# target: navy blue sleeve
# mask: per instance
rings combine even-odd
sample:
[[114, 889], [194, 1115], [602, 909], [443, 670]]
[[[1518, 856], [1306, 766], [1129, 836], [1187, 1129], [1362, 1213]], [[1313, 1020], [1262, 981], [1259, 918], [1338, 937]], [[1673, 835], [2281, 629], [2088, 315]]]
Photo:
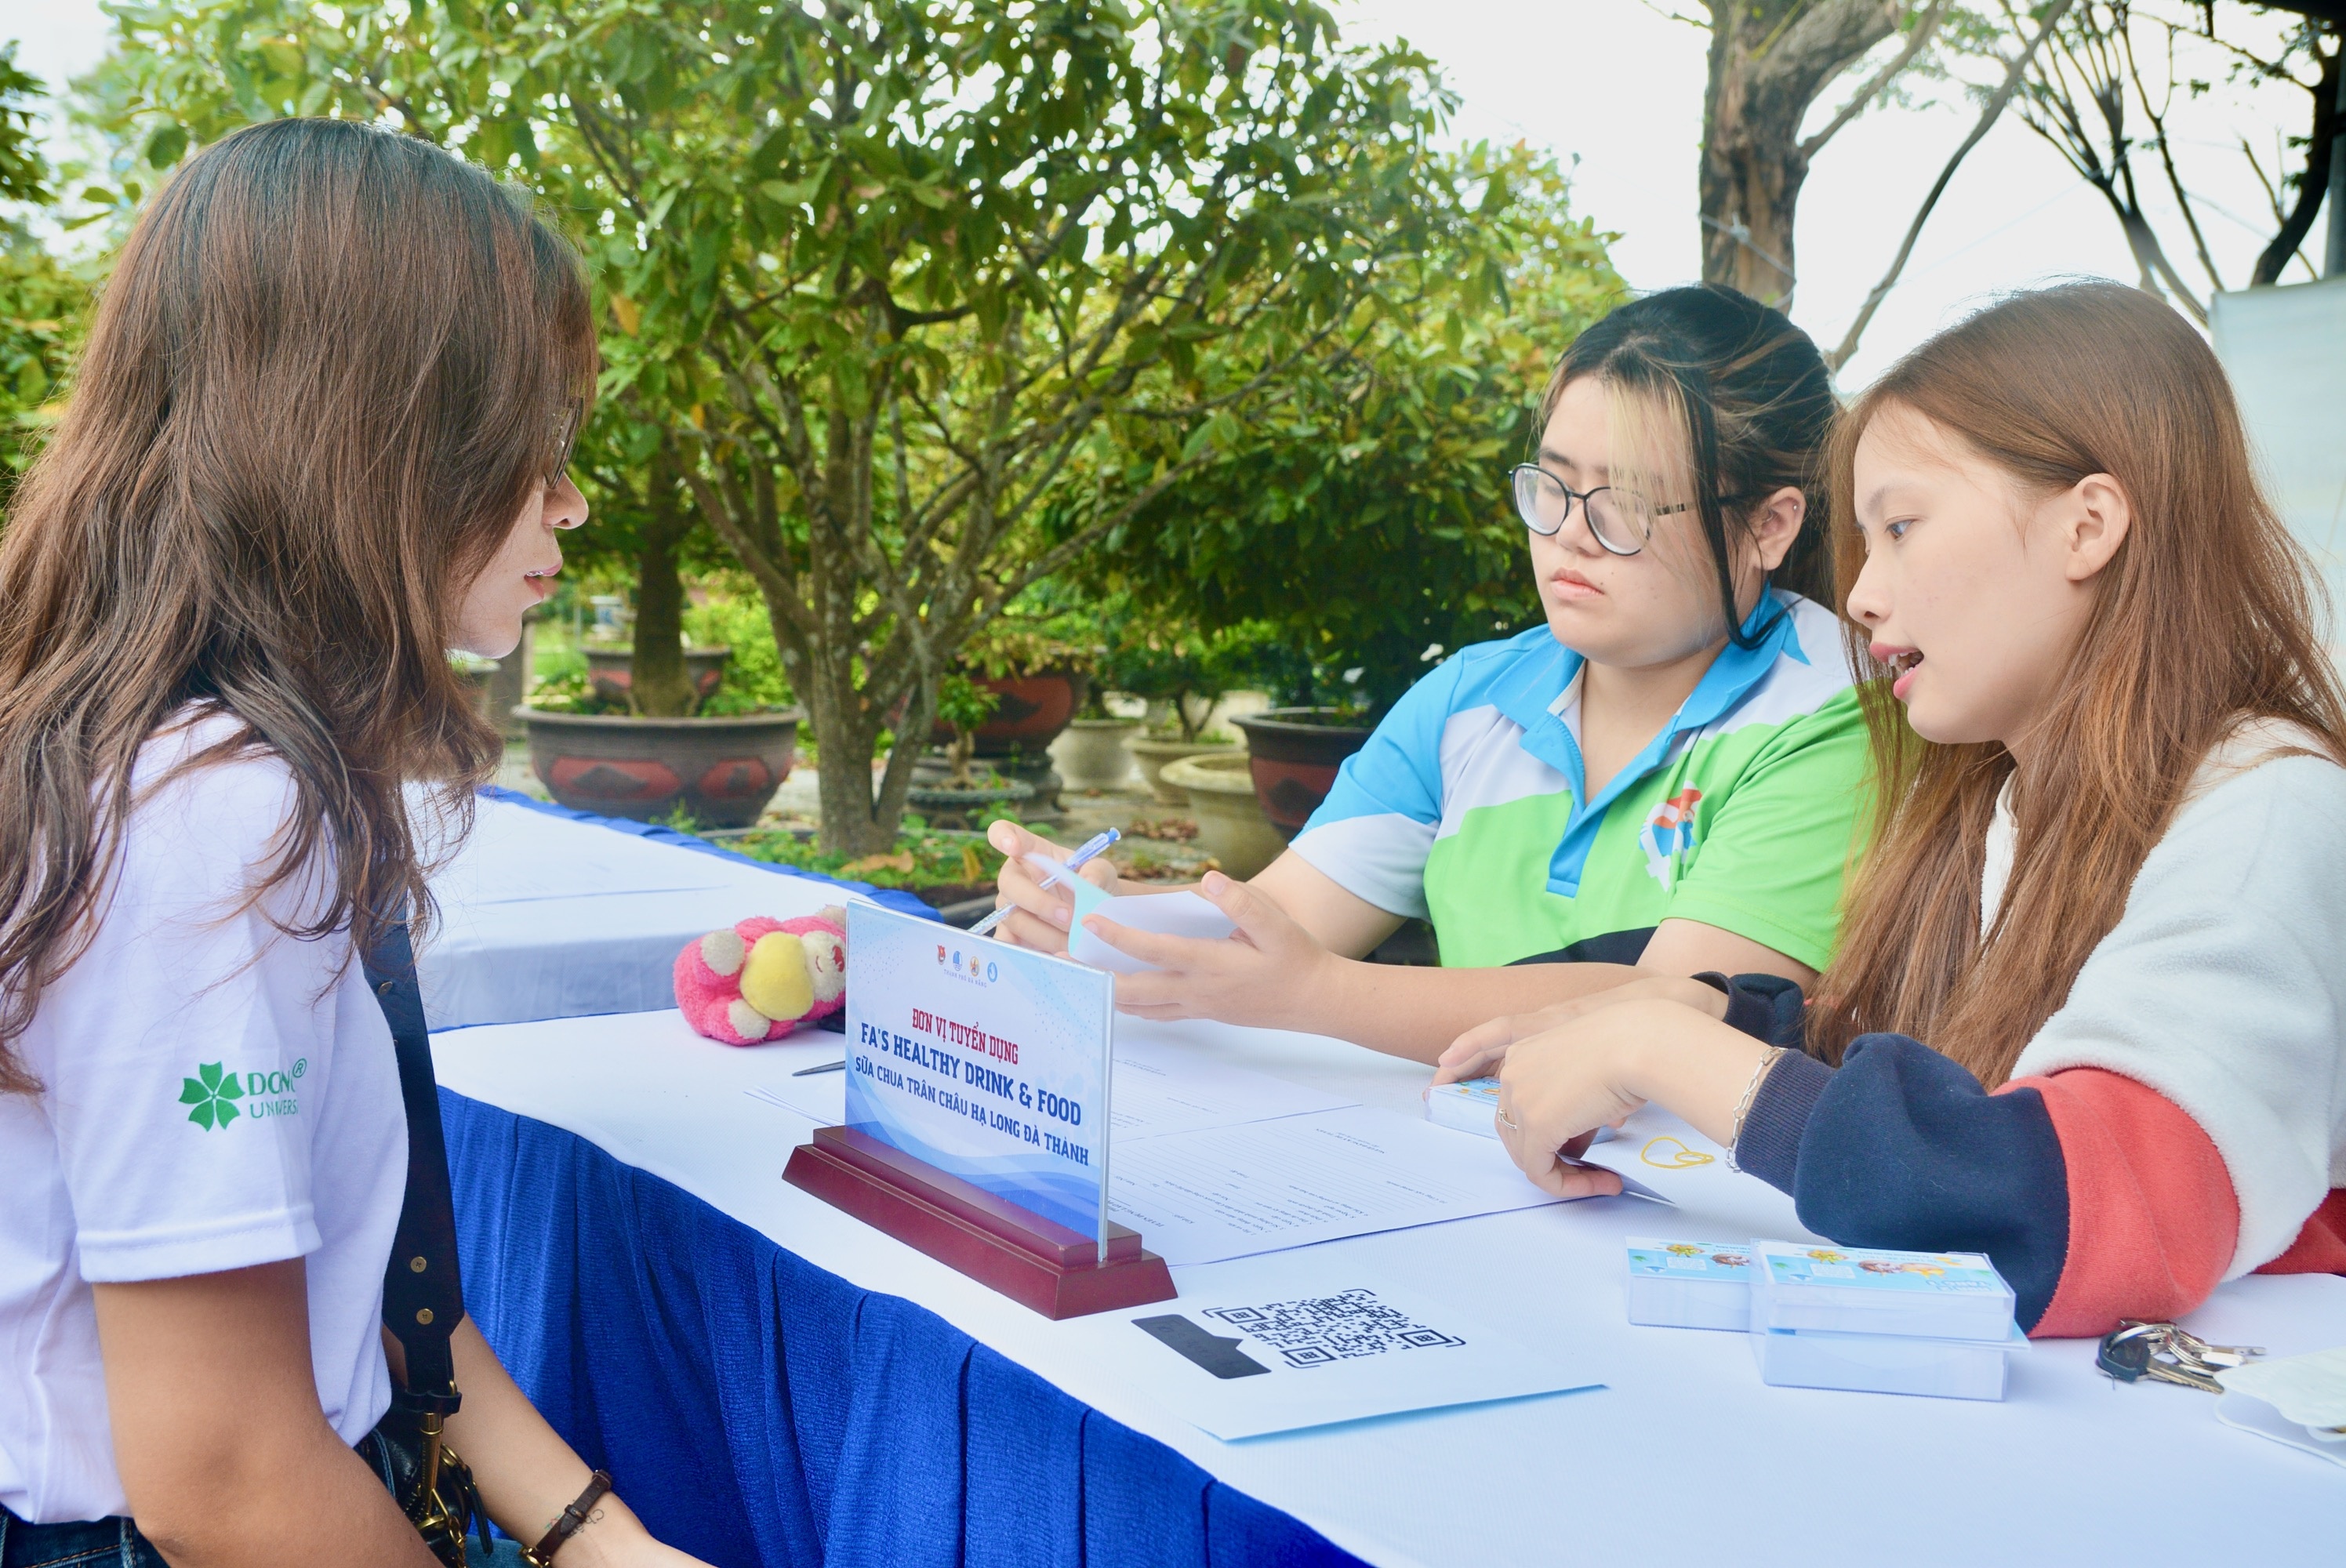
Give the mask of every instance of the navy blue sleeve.
[[1845, 1246], [1985, 1253], [2016, 1293], [2016, 1317], [2024, 1329], [2034, 1328], [2053, 1298], [2066, 1260], [2069, 1223], [2066, 1163], [2052, 1119], [2038, 1091], [2025, 1087], [1991, 1095], [1970, 1072], [1912, 1038], [1872, 1033], [1852, 1042], [1839, 1070], [1798, 1053], [1779, 1057], [1754, 1097], [1735, 1147], [1737, 1165], [1793, 1196], [1802, 1225]]
[[1729, 1001], [1723, 1022], [1741, 1032], [1774, 1044], [1798, 1050], [1802, 1046], [1805, 1000], [1799, 983], [1772, 974], [1756, 973], [1729, 977], [1711, 971], [1695, 977], [1725, 993]]

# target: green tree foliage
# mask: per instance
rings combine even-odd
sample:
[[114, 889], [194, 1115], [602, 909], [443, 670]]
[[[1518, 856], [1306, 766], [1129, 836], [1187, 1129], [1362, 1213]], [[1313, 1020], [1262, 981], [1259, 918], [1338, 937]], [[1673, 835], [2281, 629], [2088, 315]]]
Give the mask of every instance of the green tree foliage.
[[1185, 478], [1116, 528], [1075, 570], [1087, 581], [1212, 631], [1242, 625], [1264, 627], [1316, 673], [1298, 681], [1314, 700], [1383, 708], [1424, 671], [1429, 653], [1512, 633], [1541, 614], [1505, 471], [1530, 454], [1537, 404], [1554, 363], [1577, 332], [1627, 296], [1590, 222], [1571, 219], [1559, 172], [1520, 149], [1471, 151], [1465, 169], [1484, 189], [1479, 223], [1424, 270], [1424, 290], [1408, 306], [1371, 316], [1342, 351], [1300, 366], [1234, 439], [1222, 462]]
[[[1424, 259], [1490, 218], [1486, 186], [1428, 147], [1446, 103], [1423, 58], [1400, 50], [1348, 51], [1310, 0], [890, 0], [820, 9], [746, 0], [597, 0], [555, 6], [478, 6], [466, 0], [168, 0], [121, 13], [125, 41], [97, 90], [120, 145], [158, 165], [243, 121], [296, 112], [389, 118], [530, 181], [586, 236], [608, 305], [607, 397], [675, 443], [698, 511], [760, 584], [787, 673], [821, 744], [825, 843], [840, 850], [891, 843], [913, 759], [900, 748], [875, 796], [862, 769], [883, 731], [923, 737], [957, 650], [1000, 606], [1137, 517], [1183, 481], [1224, 463], [1255, 413], [1302, 367], [1425, 290]], [[1035, 524], [1077, 473], [1086, 493], [1050, 530]], [[1149, 437], [1146, 464], [1117, 460], [1136, 434]]]
[[0, 47], [0, 512], [5, 510], [17, 477], [28, 463], [50, 422], [66, 366], [79, 334], [90, 295], [86, 281], [57, 260], [31, 233], [25, 218], [29, 209], [49, 207], [56, 199], [51, 170], [35, 141], [34, 120], [45, 85], [15, 66], [14, 43]]
[[1208, 632], [1168, 611], [1159, 600], [1144, 603], [1129, 593], [1117, 593], [1100, 606], [1106, 646], [1098, 662], [1095, 691], [1109, 689], [1144, 697], [1164, 708], [1163, 720], [1184, 740], [1195, 740], [1219, 698], [1234, 690], [1261, 688], [1281, 700], [1309, 701], [1310, 668], [1298, 660], [1280, 639], [1280, 628], [1263, 622], [1243, 622]]
[[44, 83], [19, 68], [15, 62], [16, 43], [0, 44], [0, 201], [44, 206], [53, 199], [47, 166], [34, 140], [35, 103], [44, 95]]

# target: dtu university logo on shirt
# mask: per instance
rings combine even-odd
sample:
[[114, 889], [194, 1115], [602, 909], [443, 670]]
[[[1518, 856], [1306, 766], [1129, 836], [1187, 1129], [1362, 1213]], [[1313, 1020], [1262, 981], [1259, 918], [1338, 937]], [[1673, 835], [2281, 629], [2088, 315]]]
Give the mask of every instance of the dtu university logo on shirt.
[[1657, 805], [1647, 816], [1637, 840], [1646, 857], [1647, 871], [1666, 891], [1671, 889], [1684, 856], [1692, 853], [1697, 842], [1695, 807], [1701, 798], [1701, 790], [1689, 787]]
[[297, 1081], [306, 1073], [306, 1058], [296, 1060], [290, 1072], [256, 1069], [241, 1074], [225, 1070], [222, 1063], [202, 1064], [197, 1076], [184, 1078], [178, 1103], [191, 1106], [187, 1119], [206, 1131], [223, 1129], [241, 1116], [254, 1118], [299, 1115]]

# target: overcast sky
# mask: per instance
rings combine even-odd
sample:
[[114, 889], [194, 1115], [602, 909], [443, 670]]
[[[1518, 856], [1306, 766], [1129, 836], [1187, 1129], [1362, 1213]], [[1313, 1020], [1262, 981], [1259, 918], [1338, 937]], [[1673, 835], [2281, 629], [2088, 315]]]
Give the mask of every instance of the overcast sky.
[[[1334, 0], [1352, 40], [1402, 36], [1437, 60], [1463, 101], [1454, 129], [1460, 137], [1527, 141], [1576, 166], [1576, 206], [1620, 236], [1612, 255], [1630, 283], [1644, 290], [1697, 278], [1699, 269], [1695, 188], [1707, 33], [1667, 15], [1671, 0]], [[1900, 286], [1879, 313], [1841, 382], [1853, 391], [1905, 349], [1992, 294], [2048, 278], [2088, 272], [2132, 281], [2136, 271], [2104, 200], [2014, 117], [2008, 116], [1971, 156], [1934, 214]], [[1915, 107], [1877, 110], [1850, 127], [1818, 158], [1800, 202], [1795, 318], [1828, 348], [1835, 343], [1892, 254], [1917, 200], [1972, 123], [1974, 111], [1953, 92]], [[2266, 199], [2236, 144], [2242, 137], [2269, 156], [2280, 134], [2302, 130], [2304, 96], [2282, 89], [2232, 95], [2222, 90], [2175, 117], [2185, 180], [2202, 197], [2209, 246], [2226, 284], [2239, 288], [2271, 228]], [[108, 23], [94, 0], [0, 0], [0, 38], [20, 38], [19, 63], [56, 86], [103, 56]], [[2168, 237], [2172, 260], [2203, 293], [2205, 286], [2178, 224]], [[2240, 6], [2221, 7], [2218, 18], [2228, 31], [2255, 26]]]

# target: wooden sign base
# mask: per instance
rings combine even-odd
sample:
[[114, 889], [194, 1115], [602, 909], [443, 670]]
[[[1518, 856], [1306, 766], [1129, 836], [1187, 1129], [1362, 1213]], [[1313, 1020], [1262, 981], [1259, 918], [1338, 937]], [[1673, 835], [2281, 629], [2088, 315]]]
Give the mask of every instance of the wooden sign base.
[[1103, 1259], [1094, 1238], [1056, 1224], [847, 1126], [827, 1126], [792, 1152], [783, 1179], [1054, 1320], [1170, 1299], [1178, 1295], [1163, 1258], [1142, 1249], [1139, 1233], [1111, 1224]]

